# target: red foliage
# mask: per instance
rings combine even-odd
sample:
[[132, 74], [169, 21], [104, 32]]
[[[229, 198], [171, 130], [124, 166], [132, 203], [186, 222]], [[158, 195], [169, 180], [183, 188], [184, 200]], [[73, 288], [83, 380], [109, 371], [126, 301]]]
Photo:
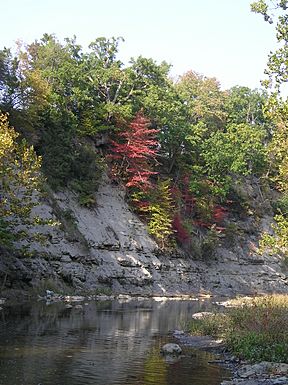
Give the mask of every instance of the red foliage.
[[138, 201], [134, 200], [133, 203], [135, 207], [139, 209], [140, 212], [142, 210], [143, 211], [149, 207], [149, 202], [147, 201]]
[[218, 232], [221, 233], [225, 231], [225, 227], [217, 226], [214, 224], [206, 222], [199, 220], [194, 220], [194, 225], [208, 229], [212, 229], [212, 228]]
[[119, 134], [119, 138], [123, 140], [123, 142], [112, 141], [112, 152], [111, 159], [122, 160], [121, 165], [124, 169], [127, 176], [126, 187], [137, 187], [144, 191], [152, 185], [149, 180], [150, 176], [157, 173], [152, 171], [149, 162], [154, 159], [155, 160], [157, 154], [156, 149], [158, 142], [154, 137], [158, 130], [153, 129], [149, 129], [149, 120], [144, 117], [142, 113], [138, 113], [135, 118], [130, 124], [127, 129]]
[[210, 221], [202, 221], [201, 219], [195, 220], [194, 219], [194, 224], [200, 227], [205, 227], [203, 228], [211, 229], [213, 226], [217, 232], [222, 232], [226, 229], [224, 227], [218, 225], [221, 224], [225, 218], [227, 214], [227, 209], [222, 206], [216, 205], [213, 209], [212, 213], [212, 217]]
[[184, 227], [179, 213], [176, 213], [173, 220], [172, 225], [172, 227], [175, 233], [176, 239], [177, 239], [179, 243], [183, 244], [187, 243], [190, 239], [190, 237], [189, 233], [185, 227]]
[[193, 221], [194, 225], [201, 227], [206, 228], [208, 229], [212, 227], [212, 224], [209, 222], [202, 221], [201, 219], [197, 220], [199, 219]]
[[181, 213], [184, 215], [190, 216], [193, 214], [195, 202], [196, 200], [195, 198], [190, 191], [189, 186], [189, 176], [185, 175], [179, 184], [181, 187], [176, 186], [175, 184], [171, 189], [171, 194], [173, 199], [176, 204], [177, 202], [180, 208], [181, 206]]
[[193, 213], [195, 201], [195, 197], [192, 194], [190, 190], [189, 184], [190, 182], [190, 176], [186, 174], [186, 175], [183, 176], [182, 183], [182, 200], [184, 204], [184, 211], [186, 215], [190, 215]]
[[178, 186], [175, 184], [171, 186], [170, 191], [172, 199], [174, 203], [175, 205], [175, 203], [179, 203], [181, 201], [182, 197], [182, 193]]
[[227, 209], [222, 206], [218, 206], [220, 205], [214, 207], [212, 215], [214, 222], [218, 224], [219, 223], [223, 222], [227, 214]]

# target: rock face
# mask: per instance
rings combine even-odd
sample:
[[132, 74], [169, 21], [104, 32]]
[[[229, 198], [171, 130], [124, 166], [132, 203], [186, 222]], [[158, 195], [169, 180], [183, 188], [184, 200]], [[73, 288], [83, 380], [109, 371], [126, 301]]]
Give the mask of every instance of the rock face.
[[[164, 254], [147, 232], [145, 226], [133, 213], [124, 200], [124, 192], [117, 186], [111, 185], [105, 176], [96, 197], [97, 205], [93, 210], [80, 207], [75, 196], [70, 191], [54, 194], [48, 203], [44, 203], [37, 208], [37, 215], [48, 218], [59, 217], [63, 227], [45, 228], [49, 239], [47, 245], [31, 244], [27, 245], [34, 251], [35, 257], [0, 256], [0, 282], [5, 281], [7, 288], [23, 289], [41, 284], [46, 287], [55, 285], [56, 292], [60, 287], [70, 286], [76, 291], [92, 291], [101, 288], [108, 288], [117, 293], [129, 293], [141, 295], [170, 295], [208, 293], [231, 296], [235, 294], [254, 294], [264, 292], [288, 292], [288, 281], [278, 257], [258, 256], [250, 245], [257, 241], [257, 234], [253, 233], [250, 217], [239, 221], [237, 225], [241, 234], [231, 247], [224, 244], [213, 251], [213, 257], [208, 255], [203, 260], [195, 260], [195, 256], [179, 252], [169, 255]], [[259, 226], [263, 229], [272, 218], [264, 215]]]

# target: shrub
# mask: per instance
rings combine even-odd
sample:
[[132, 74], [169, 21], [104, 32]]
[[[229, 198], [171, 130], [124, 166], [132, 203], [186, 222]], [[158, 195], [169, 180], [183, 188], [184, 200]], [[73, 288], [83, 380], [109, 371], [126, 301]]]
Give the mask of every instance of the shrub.
[[285, 193], [275, 202], [274, 207], [277, 210], [284, 216], [288, 216], [288, 193]]
[[170, 186], [170, 180], [158, 180], [157, 184], [153, 186], [153, 188], [146, 191], [136, 192], [132, 195], [132, 201], [139, 211], [141, 213], [145, 215], [145, 219], [147, 220], [148, 232], [156, 238], [162, 248], [172, 245], [171, 236], [173, 234], [172, 225], [172, 219], [174, 208], [171, 195]]
[[227, 339], [228, 346], [233, 350], [233, 353], [242, 358], [257, 362], [258, 361], [288, 362], [288, 342], [287, 338], [284, 340], [276, 341], [272, 336], [268, 336], [264, 333], [260, 333], [252, 331], [241, 334], [233, 334], [231, 333]]
[[271, 296], [259, 297], [247, 302], [240, 308], [232, 309], [229, 313], [231, 321], [231, 328], [227, 336], [227, 341], [228, 345], [233, 351], [236, 354], [243, 358], [255, 361], [259, 361], [264, 360], [268, 361], [287, 362], [288, 358], [288, 296], [275, 295]]
[[287, 250], [288, 252], [288, 219], [281, 214], [279, 214], [274, 216], [275, 223], [271, 226], [274, 231], [274, 235], [268, 234], [267, 232], [263, 233], [261, 239], [259, 243], [259, 248], [258, 252], [262, 253], [267, 250], [270, 254], [277, 254], [283, 257], [286, 262], [288, 261]]

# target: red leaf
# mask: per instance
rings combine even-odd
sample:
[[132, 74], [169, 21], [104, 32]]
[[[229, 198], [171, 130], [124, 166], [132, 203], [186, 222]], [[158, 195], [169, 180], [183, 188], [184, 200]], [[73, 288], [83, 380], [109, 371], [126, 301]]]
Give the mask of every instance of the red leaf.
[[112, 147], [112, 153], [109, 158], [116, 160], [120, 160], [127, 177], [126, 186], [129, 187], [137, 187], [144, 190], [151, 186], [149, 179], [151, 175], [156, 174], [156, 172], [153, 172], [149, 162], [154, 159], [155, 160], [157, 154], [156, 147], [158, 145], [158, 141], [153, 138], [158, 131], [154, 129], [149, 129], [150, 122], [140, 113], [138, 113], [135, 118], [130, 124], [125, 131], [122, 131], [119, 135], [119, 139], [124, 140], [121, 142], [115, 141], [111, 141]]

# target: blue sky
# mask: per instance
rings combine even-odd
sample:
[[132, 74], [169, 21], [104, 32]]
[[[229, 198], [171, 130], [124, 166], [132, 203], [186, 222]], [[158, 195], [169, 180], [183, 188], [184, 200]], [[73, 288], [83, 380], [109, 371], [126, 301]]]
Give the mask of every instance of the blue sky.
[[250, 0], [100, 0], [11, 0], [2, 2], [1, 7], [0, 40], [0, 48], [12, 46], [17, 39], [29, 42], [41, 37], [43, 33], [55, 33], [59, 39], [76, 35], [78, 42], [84, 46], [99, 36], [124, 36], [125, 42], [120, 45], [120, 58], [126, 63], [130, 58], [140, 55], [153, 58], [158, 62], [164, 60], [173, 65], [171, 73], [174, 77], [192, 69], [207, 76], [217, 77], [224, 89], [236, 85], [246, 85], [252, 88], [259, 88], [269, 51], [274, 49], [276, 44], [274, 27], [264, 22], [261, 16], [250, 13]]

